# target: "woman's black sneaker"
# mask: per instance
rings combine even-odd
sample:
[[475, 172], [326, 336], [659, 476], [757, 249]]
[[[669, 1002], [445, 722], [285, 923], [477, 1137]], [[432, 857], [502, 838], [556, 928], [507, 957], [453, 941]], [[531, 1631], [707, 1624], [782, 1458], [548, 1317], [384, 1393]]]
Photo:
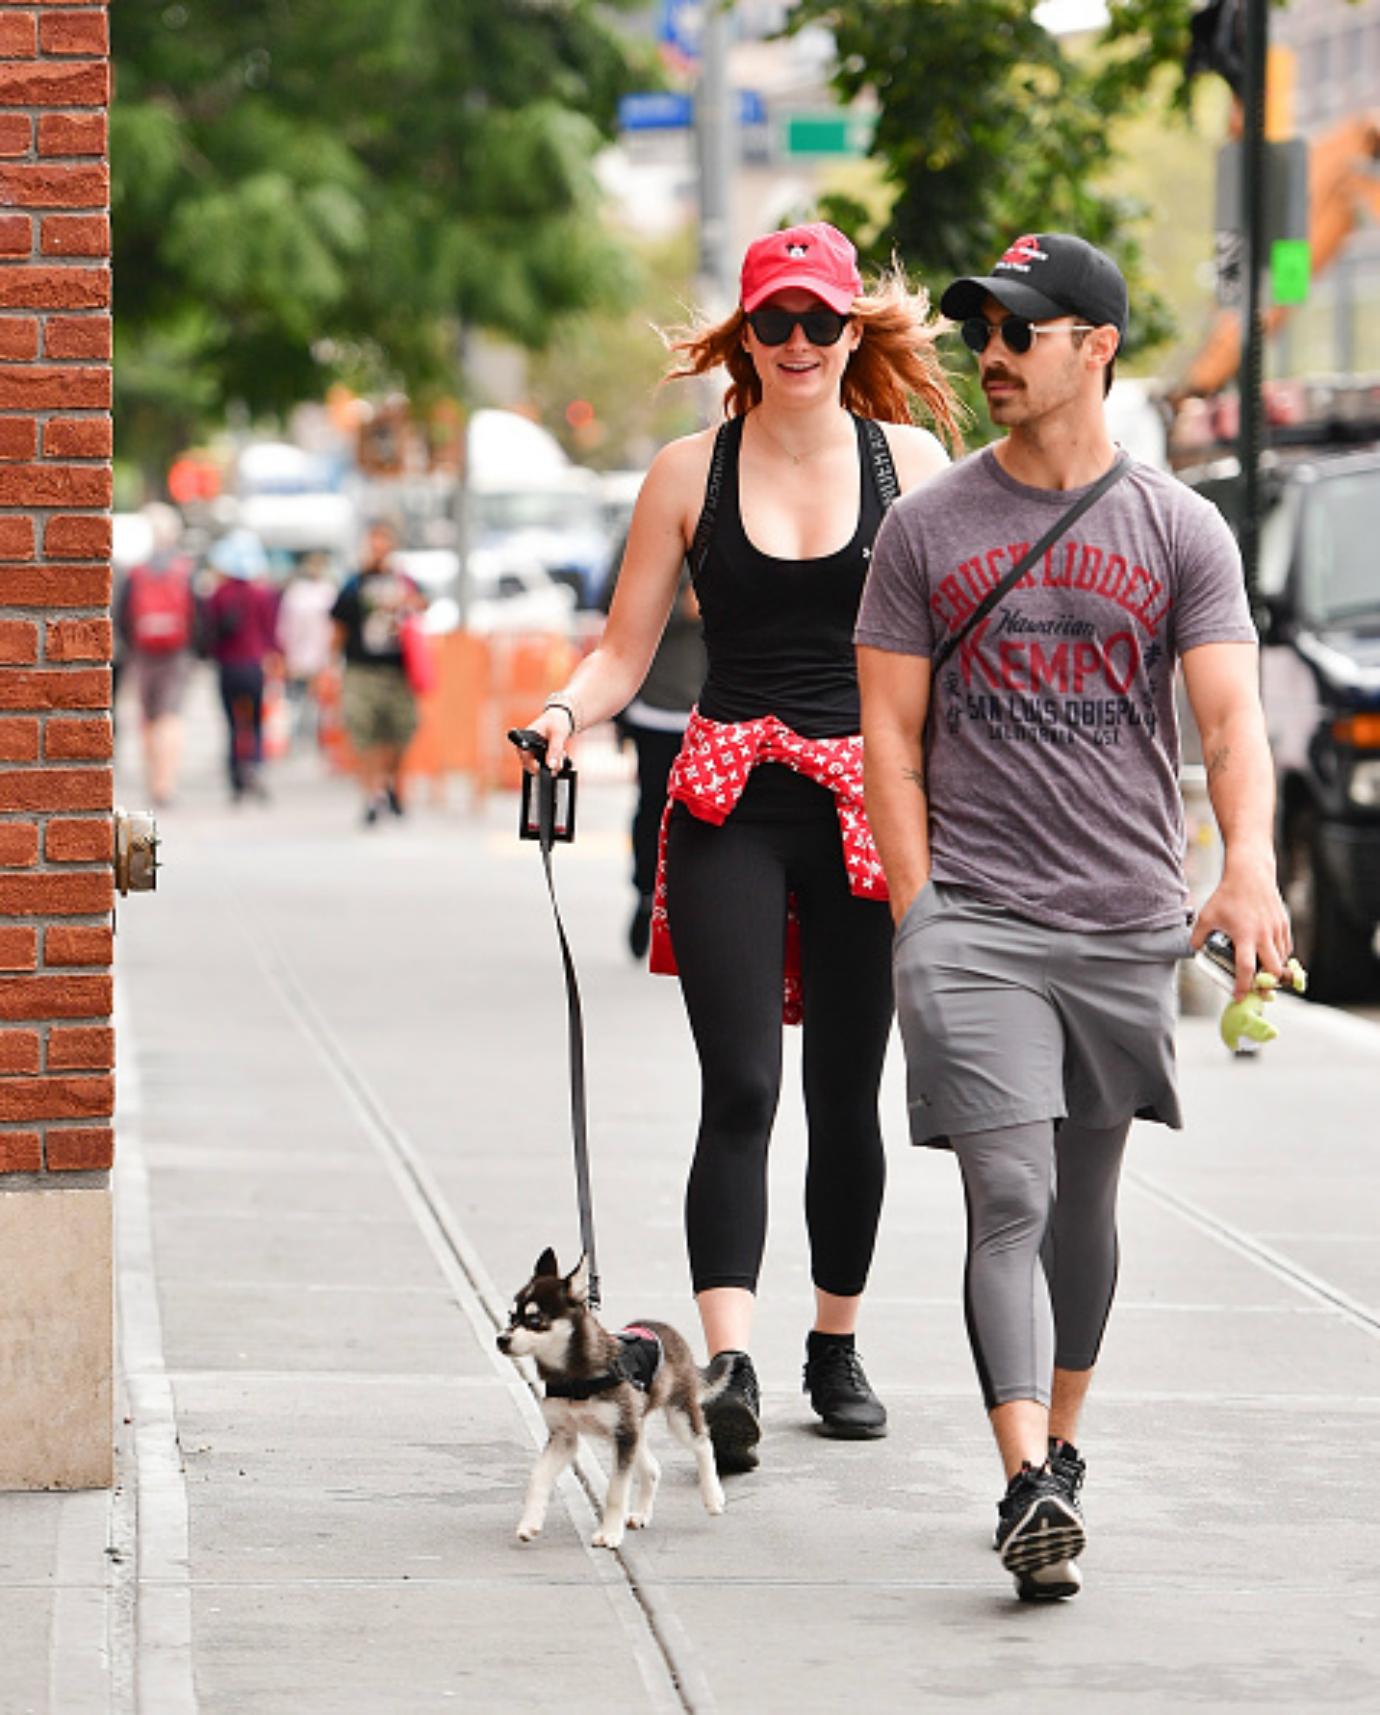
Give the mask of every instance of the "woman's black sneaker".
[[717, 1470], [722, 1474], [741, 1473], [755, 1469], [760, 1464], [757, 1448], [761, 1435], [759, 1386], [750, 1357], [743, 1351], [727, 1350], [715, 1355], [703, 1374], [705, 1386], [703, 1404], [706, 1425], [713, 1445]]
[[1004, 1567], [1016, 1577], [1019, 1593], [1022, 1581], [1057, 1565], [1076, 1560], [1086, 1547], [1086, 1534], [1077, 1506], [1070, 1500], [1063, 1483], [1044, 1465], [1036, 1469], [1027, 1462], [1011, 1480], [998, 1508], [997, 1542]]
[[1080, 1496], [1086, 1474], [1086, 1463], [1072, 1443], [1056, 1438], [1049, 1438], [1047, 1466], [1052, 1476], [1063, 1485], [1067, 1497], [1081, 1516], [1082, 1512]]
[[837, 1338], [822, 1340], [812, 1333], [807, 1344], [807, 1357], [804, 1369], [804, 1391], [809, 1394], [812, 1407], [821, 1420], [819, 1433], [842, 1439], [879, 1439], [887, 1434], [887, 1411], [869, 1384], [860, 1359], [851, 1341]]

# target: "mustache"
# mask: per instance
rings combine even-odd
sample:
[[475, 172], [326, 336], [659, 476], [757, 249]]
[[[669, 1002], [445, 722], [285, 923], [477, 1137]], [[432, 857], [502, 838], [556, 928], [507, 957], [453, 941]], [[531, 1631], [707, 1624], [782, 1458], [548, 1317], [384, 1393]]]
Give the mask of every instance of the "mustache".
[[1020, 385], [1017, 377], [998, 365], [992, 365], [981, 373], [980, 384], [984, 387], [993, 382], [998, 382], [1016, 386]]

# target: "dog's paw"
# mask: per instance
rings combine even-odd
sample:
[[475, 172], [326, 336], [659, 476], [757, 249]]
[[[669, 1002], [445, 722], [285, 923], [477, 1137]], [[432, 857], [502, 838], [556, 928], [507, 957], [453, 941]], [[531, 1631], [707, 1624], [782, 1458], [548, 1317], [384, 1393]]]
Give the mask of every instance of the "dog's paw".
[[641, 1530], [647, 1528], [651, 1521], [651, 1515], [638, 1512], [629, 1514], [626, 1523], [629, 1530]]
[[601, 1527], [592, 1538], [593, 1545], [609, 1549], [617, 1549], [621, 1544], [624, 1533], [622, 1527]]
[[536, 1538], [541, 1532], [544, 1522], [540, 1520], [531, 1520], [524, 1518], [519, 1524], [515, 1533], [518, 1541], [527, 1542]]
[[721, 1490], [717, 1495], [712, 1495], [705, 1498], [706, 1511], [712, 1516], [721, 1516], [726, 1511], [726, 1504], [724, 1495]]

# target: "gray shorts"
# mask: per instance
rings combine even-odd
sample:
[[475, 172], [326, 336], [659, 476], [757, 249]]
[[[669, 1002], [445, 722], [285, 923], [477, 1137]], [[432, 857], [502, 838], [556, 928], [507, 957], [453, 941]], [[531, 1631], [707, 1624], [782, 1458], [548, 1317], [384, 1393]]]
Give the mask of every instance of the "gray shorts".
[[911, 1134], [915, 1144], [943, 1144], [949, 1137], [1066, 1116], [1094, 1128], [1112, 1126], [1136, 1116], [1182, 1128], [1175, 1064], [1176, 966], [1190, 952], [1188, 926], [1089, 934], [1045, 927], [976, 900], [969, 891], [930, 881], [913, 902], [896, 933], [893, 958], [898, 1016], [906, 1053]]

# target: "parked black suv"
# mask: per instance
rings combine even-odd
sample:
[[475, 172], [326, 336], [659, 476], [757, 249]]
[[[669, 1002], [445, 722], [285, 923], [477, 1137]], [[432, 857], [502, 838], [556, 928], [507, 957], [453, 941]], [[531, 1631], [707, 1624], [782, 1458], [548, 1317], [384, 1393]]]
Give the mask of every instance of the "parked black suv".
[[[1380, 993], [1380, 969], [1373, 950], [1380, 917], [1380, 447], [1379, 443], [1346, 450], [1297, 447], [1267, 453], [1260, 477], [1264, 505], [1258, 573], [1263, 696], [1278, 778], [1277, 838], [1284, 892], [1292, 916], [1296, 949], [1310, 973], [1310, 995], [1321, 1001], [1350, 1001]], [[1235, 529], [1240, 515], [1240, 475], [1233, 459], [1179, 474], [1217, 505]]]

